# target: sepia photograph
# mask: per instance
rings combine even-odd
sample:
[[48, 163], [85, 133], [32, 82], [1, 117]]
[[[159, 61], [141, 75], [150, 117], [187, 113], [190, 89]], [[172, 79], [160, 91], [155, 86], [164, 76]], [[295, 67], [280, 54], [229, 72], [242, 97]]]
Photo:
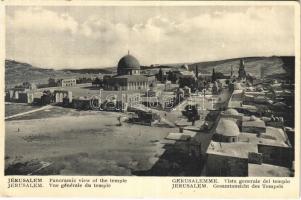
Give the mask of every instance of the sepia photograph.
[[5, 99], [4, 176], [11, 176], [126, 176], [179, 177], [295, 177], [295, 81], [295, 72], [296, 40], [296, 6], [290, 5], [195, 5], [124, 5], [112, 5], [76, 5], [5, 5]]

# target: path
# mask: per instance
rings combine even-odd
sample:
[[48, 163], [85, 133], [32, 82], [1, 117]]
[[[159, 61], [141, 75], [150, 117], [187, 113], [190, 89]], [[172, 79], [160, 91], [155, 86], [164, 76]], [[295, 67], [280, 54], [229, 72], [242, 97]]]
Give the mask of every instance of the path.
[[53, 106], [51, 105], [47, 105], [42, 107], [41, 107], [37, 109], [25, 112], [20, 113], [6, 117], [5, 116], [5, 120], [21, 116], [28, 114], [29, 114], [39, 111], [51, 108]]

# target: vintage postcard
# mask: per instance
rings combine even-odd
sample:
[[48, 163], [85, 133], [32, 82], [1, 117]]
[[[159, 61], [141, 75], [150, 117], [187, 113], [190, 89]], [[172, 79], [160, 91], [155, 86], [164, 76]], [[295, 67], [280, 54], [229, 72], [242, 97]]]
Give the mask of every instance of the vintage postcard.
[[247, 2], [202, 1], [3, 1], [0, 8], [1, 120], [0, 196], [24, 196], [47, 197], [93, 196], [102, 197], [175, 197], [179, 198], [202, 197], [226, 198], [230, 197], [295, 198], [299, 197], [300, 159], [300, 3], [292, 1]]

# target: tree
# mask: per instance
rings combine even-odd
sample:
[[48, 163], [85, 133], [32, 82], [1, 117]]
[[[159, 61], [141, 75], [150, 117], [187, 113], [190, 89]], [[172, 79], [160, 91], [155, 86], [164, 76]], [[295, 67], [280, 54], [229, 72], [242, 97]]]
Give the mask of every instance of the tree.
[[215, 69], [213, 67], [211, 80], [213, 83], [216, 79]]
[[53, 87], [57, 86], [57, 83], [55, 79], [53, 78], [49, 78], [48, 81], [48, 85], [49, 87]]
[[164, 77], [163, 72], [161, 66], [157, 75], [157, 80], [161, 82], [165, 81], [164, 80]]

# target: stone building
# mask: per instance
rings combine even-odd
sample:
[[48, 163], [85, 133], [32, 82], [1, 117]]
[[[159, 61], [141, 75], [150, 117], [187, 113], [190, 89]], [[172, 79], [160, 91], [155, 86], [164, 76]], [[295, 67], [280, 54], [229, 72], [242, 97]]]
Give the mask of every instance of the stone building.
[[64, 101], [64, 99], [68, 99], [66, 100], [70, 103], [72, 103], [72, 93], [71, 91], [61, 90], [54, 90], [54, 93], [53, 91], [55, 98], [55, 103], [63, 103]]
[[32, 103], [34, 98], [34, 95], [36, 91], [34, 91], [24, 88], [12, 88], [14, 89], [7, 90], [5, 93], [5, 101], [8, 102], [26, 103]]
[[58, 80], [58, 86], [63, 87], [72, 87], [76, 86], [76, 79], [72, 78], [70, 79], [62, 79]]
[[54, 78], [49, 78], [48, 81], [48, 86], [51, 87], [72, 87], [76, 86], [76, 79], [74, 78], [58, 78], [60, 79]]

